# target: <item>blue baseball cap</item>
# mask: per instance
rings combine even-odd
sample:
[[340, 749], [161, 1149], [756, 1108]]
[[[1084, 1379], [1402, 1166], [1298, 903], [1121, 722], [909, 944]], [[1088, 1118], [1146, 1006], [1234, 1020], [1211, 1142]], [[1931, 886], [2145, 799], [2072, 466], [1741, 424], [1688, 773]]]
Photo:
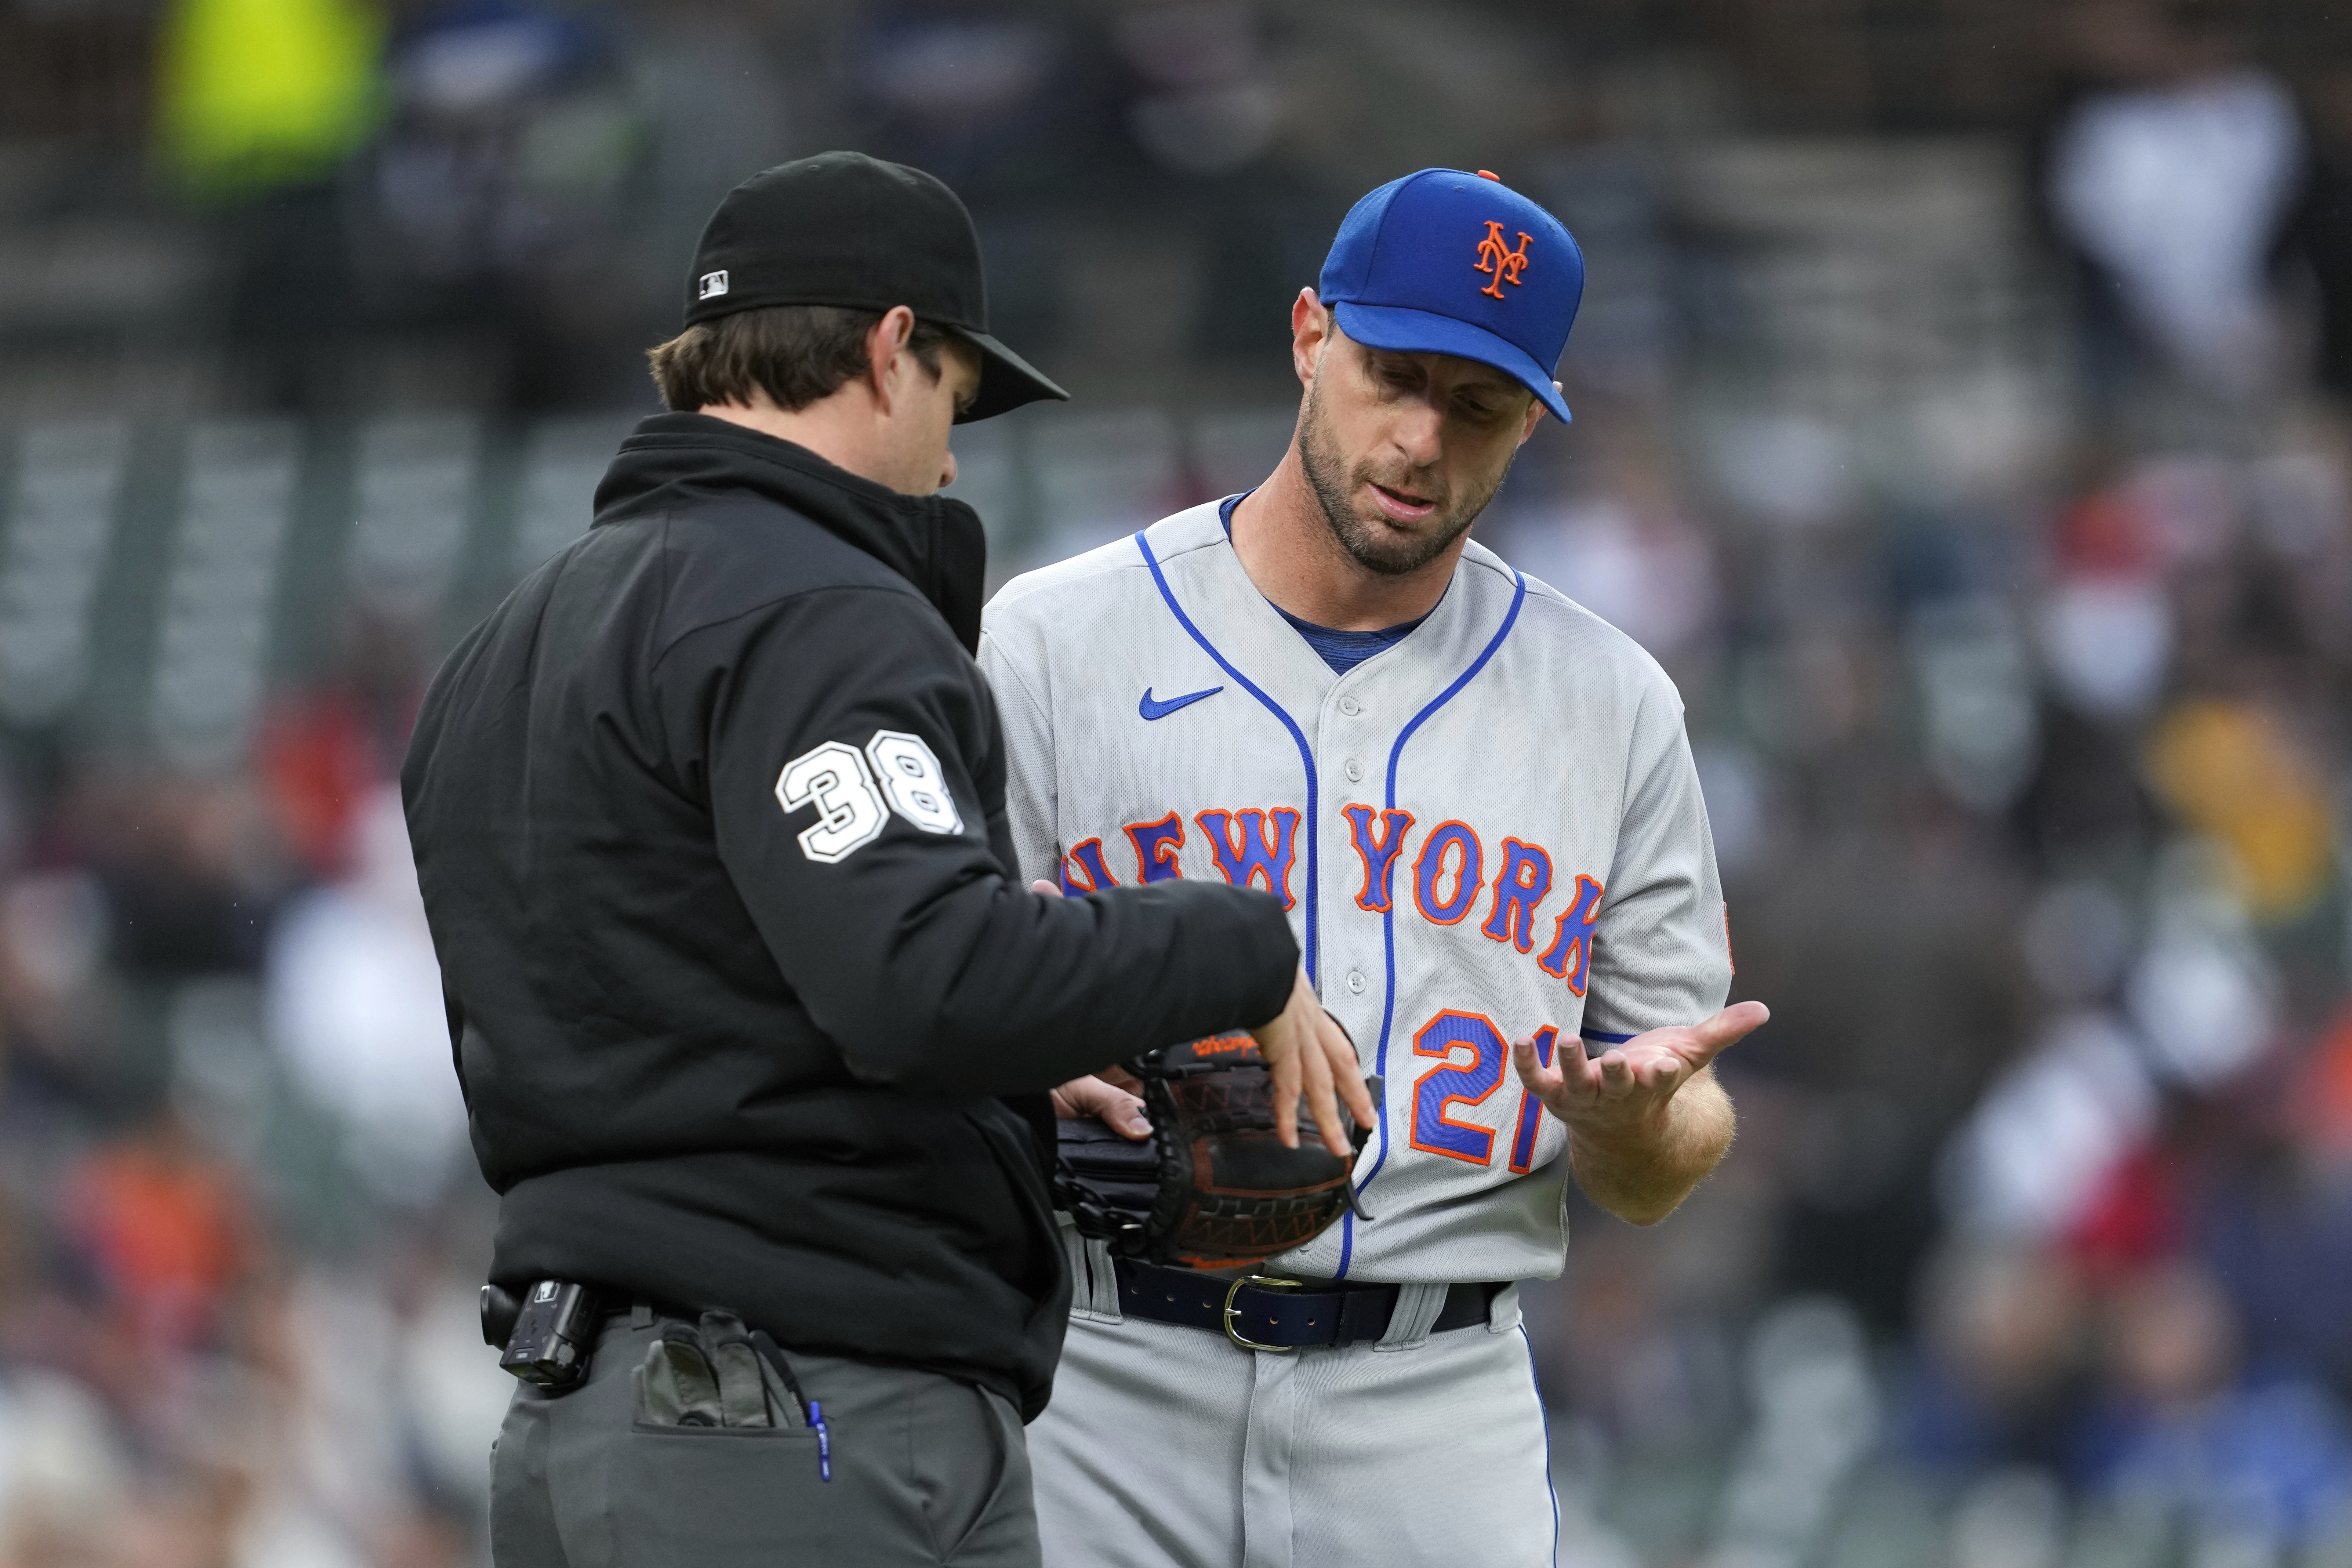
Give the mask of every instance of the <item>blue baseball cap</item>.
[[1321, 272], [1318, 292], [1349, 338], [1370, 347], [1397, 352], [1433, 352], [1452, 354], [1493, 366], [1523, 383], [1545, 407], [1565, 424], [1571, 416], [1552, 379], [1580, 300], [1585, 273], [1580, 250], [1565, 226], [1534, 201], [1508, 188], [1493, 173], [1430, 168], [1384, 184], [1356, 203], [1339, 230]]

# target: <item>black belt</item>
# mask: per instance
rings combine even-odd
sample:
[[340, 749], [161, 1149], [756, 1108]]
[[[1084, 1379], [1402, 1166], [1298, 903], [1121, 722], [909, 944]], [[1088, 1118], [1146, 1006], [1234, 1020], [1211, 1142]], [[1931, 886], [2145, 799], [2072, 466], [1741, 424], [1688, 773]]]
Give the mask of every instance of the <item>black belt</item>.
[[701, 1311], [675, 1303], [628, 1292], [607, 1292], [597, 1295], [599, 1315], [604, 1318], [645, 1316], [656, 1320], [677, 1320], [691, 1324], [698, 1322]]
[[[1223, 1333], [1243, 1348], [1277, 1350], [1341, 1346], [1381, 1339], [1391, 1321], [1402, 1288], [1397, 1285], [1315, 1281], [1315, 1288], [1271, 1276], [1254, 1275], [1233, 1279], [1114, 1258], [1121, 1313], [1128, 1317]], [[1441, 1332], [1487, 1323], [1492, 1301], [1508, 1282], [1453, 1283], [1430, 1332]]]

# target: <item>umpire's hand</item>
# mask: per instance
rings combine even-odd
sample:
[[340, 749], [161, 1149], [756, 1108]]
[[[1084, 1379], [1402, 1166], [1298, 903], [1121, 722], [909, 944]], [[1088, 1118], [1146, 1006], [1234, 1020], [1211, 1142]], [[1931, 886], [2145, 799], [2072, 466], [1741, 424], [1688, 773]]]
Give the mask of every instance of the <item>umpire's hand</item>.
[[[1277, 1138], [1287, 1147], [1297, 1148], [1297, 1108], [1303, 1091], [1326, 1146], [1345, 1160], [1353, 1152], [1348, 1127], [1338, 1108], [1342, 1102], [1365, 1129], [1375, 1125], [1376, 1117], [1355, 1049], [1346, 1034], [1319, 1005], [1302, 968], [1283, 1014], [1251, 1032], [1272, 1072]], [[1141, 1100], [1130, 1091], [1137, 1080], [1116, 1066], [1062, 1085], [1052, 1092], [1057, 1115], [1066, 1120], [1092, 1114], [1129, 1139], [1139, 1141], [1151, 1134]]]
[[1349, 1126], [1339, 1107], [1341, 1101], [1366, 1130], [1375, 1126], [1376, 1114], [1363, 1079], [1360, 1060], [1347, 1034], [1320, 1005], [1302, 965], [1286, 1010], [1267, 1024], [1250, 1030], [1272, 1072], [1277, 1139], [1286, 1147], [1297, 1147], [1297, 1105], [1303, 1090], [1325, 1146], [1345, 1161], [1353, 1155]]
[[[1303, 1091], [1327, 1148], [1344, 1160], [1352, 1157], [1352, 1142], [1339, 1106], [1342, 1101], [1364, 1129], [1373, 1128], [1377, 1119], [1352, 1041], [1319, 1004], [1302, 965], [1284, 1012], [1251, 1032], [1272, 1074], [1277, 1139], [1286, 1147], [1297, 1148], [1297, 1107]], [[1140, 1100], [1130, 1091], [1136, 1080], [1114, 1066], [1096, 1075], [1066, 1082], [1052, 1092], [1056, 1114], [1066, 1120], [1091, 1114], [1130, 1139], [1139, 1141], [1151, 1133]], [[1032, 891], [1057, 895], [1062, 889], [1049, 879], [1032, 882]]]
[[1092, 1115], [1129, 1140], [1139, 1142], [1151, 1136], [1151, 1126], [1139, 1096], [1132, 1091], [1140, 1082], [1120, 1067], [1113, 1066], [1099, 1070], [1097, 1074], [1072, 1080], [1051, 1091], [1056, 1118], [1072, 1121]]
[[[1265, 1053], [1267, 1036], [1281, 1031], [1289, 1034], [1291, 1023], [1301, 1016], [1297, 994], [1306, 988], [1303, 969], [1286, 1013], [1252, 1033], [1275, 1067], [1276, 1086], [1289, 1092], [1276, 1095], [1277, 1134], [1287, 1146], [1297, 1148], [1296, 1112], [1301, 1075], [1312, 1075], [1314, 1063], [1322, 1065], [1322, 1097], [1312, 1105], [1327, 1147], [1332, 1145], [1333, 1110], [1329, 1100], [1334, 1091], [1367, 1129], [1374, 1125], [1375, 1117], [1352, 1043], [1317, 1003], [1307, 1022], [1312, 1047], [1304, 1053], [1290, 1053], [1290, 1083], [1284, 1085], [1284, 1069], [1273, 1053]], [[1139, 1081], [1116, 1064], [1058, 1087], [1051, 1092], [1055, 1112], [1062, 1120], [1093, 1116], [1131, 1141], [1141, 1141], [1151, 1136], [1151, 1126], [1137, 1089]], [[1344, 1142], [1333, 1151], [1346, 1158], [1351, 1146]], [[1318, 1093], [1310, 1076], [1306, 1092]], [[1344, 1140], [1345, 1123], [1339, 1127]]]

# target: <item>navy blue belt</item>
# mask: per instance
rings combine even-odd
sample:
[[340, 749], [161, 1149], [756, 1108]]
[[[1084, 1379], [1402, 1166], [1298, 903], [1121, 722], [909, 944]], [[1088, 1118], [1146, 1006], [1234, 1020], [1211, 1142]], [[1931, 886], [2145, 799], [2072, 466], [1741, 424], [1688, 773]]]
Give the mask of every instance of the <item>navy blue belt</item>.
[[[1401, 1289], [1398, 1285], [1288, 1280], [1276, 1276], [1252, 1275], [1233, 1279], [1114, 1258], [1120, 1309], [1125, 1317], [1222, 1332], [1243, 1348], [1260, 1351], [1328, 1348], [1381, 1340], [1391, 1322]], [[1492, 1301], [1508, 1282], [1454, 1283], [1430, 1331], [1440, 1332], [1488, 1323]]]

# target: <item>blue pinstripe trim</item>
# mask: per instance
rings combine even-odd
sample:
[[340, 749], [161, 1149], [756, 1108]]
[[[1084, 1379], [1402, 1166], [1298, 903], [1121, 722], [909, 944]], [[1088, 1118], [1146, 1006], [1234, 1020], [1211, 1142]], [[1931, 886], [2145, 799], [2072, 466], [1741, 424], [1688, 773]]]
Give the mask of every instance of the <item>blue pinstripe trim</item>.
[[[1496, 632], [1469, 667], [1402, 729], [1392, 747], [1386, 775], [1385, 809], [1396, 808], [1396, 781], [1402, 751], [1412, 734], [1483, 669], [1510, 633], [1522, 606], [1526, 592], [1525, 578], [1514, 569], [1515, 595]], [[1386, 973], [1382, 1017], [1374, 1070], [1386, 1079], [1386, 1059], [1392, 1024], [1396, 984], [1396, 967], [1393, 927], [1395, 899], [1392, 895], [1382, 915], [1384, 954]], [[1387, 1096], [1384, 1092], [1379, 1110], [1380, 1152], [1370, 1170], [1356, 1184], [1359, 1196], [1383, 1168], [1390, 1145]], [[1353, 1212], [1342, 1215], [1342, 1252], [1334, 1279], [1345, 1279], [1352, 1258]]]
[[1318, 779], [1312, 751], [1298, 724], [1262, 689], [1224, 658], [1180, 606], [1142, 531], [1132, 535], [1162, 597], [1176, 620], [1217, 665], [1281, 721], [1297, 746], [1306, 777], [1306, 821], [1313, 826], [1307, 837], [1307, 881], [1304, 955], [1308, 980], [1319, 989], [1318, 939], [1319, 816], [1318, 807]]
[[1557, 1563], [1560, 1522], [1557, 1489], [1551, 1477], [1551, 1449], [1548, 1415], [1541, 1392], [1539, 1376], [1532, 1349], [1531, 1339], [1528, 1336], [1523, 1321], [1518, 1329], [1529, 1360], [1531, 1383], [1537, 1397], [1538, 1418], [1543, 1429], [1546, 1458], [1545, 1464], [1547, 1489], [1551, 1505], [1553, 1526], [1552, 1561]]
[[1583, 1039], [1601, 1042], [1613, 1045], [1626, 1043], [1637, 1037], [1632, 1034], [1622, 1034], [1587, 1028], [1579, 1030]]

